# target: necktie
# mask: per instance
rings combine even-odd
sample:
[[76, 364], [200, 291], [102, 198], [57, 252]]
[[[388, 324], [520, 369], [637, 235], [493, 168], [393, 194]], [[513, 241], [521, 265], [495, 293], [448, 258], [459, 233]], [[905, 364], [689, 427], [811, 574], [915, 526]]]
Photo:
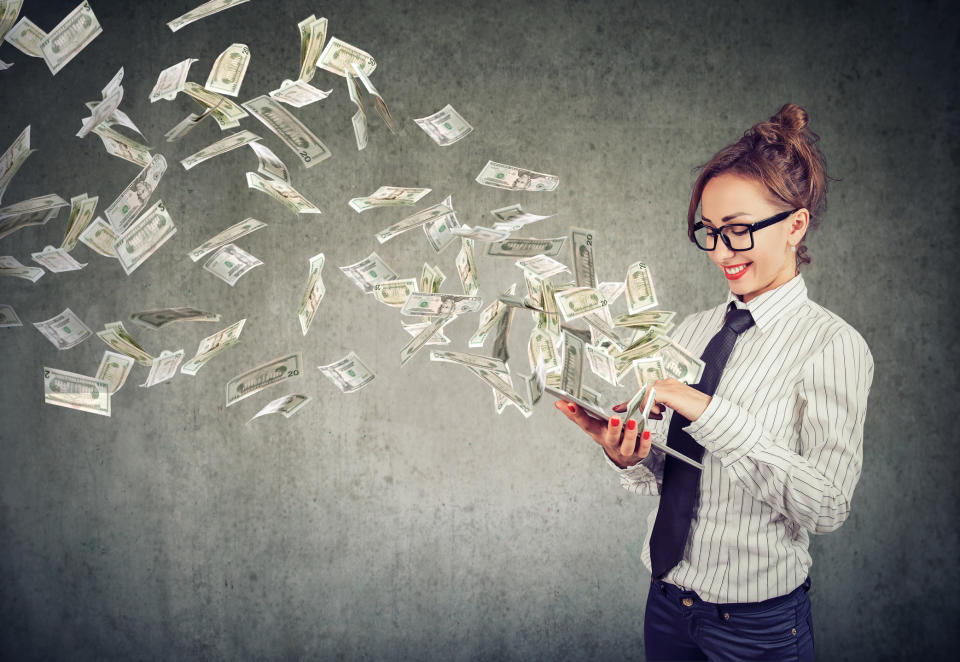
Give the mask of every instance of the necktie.
[[[693, 512], [693, 506], [698, 494], [701, 471], [667, 454], [664, 467], [661, 498], [651, 537], [650, 546], [653, 578], [660, 579], [681, 560], [689, 531]], [[739, 335], [754, 323], [751, 313], [745, 309], [737, 309], [731, 301], [722, 329], [709, 341], [701, 357], [705, 366], [700, 382], [691, 386], [708, 395], [713, 395], [730, 354]], [[674, 411], [668, 433], [667, 445], [698, 461], [702, 458], [705, 449], [682, 429], [691, 422]]]

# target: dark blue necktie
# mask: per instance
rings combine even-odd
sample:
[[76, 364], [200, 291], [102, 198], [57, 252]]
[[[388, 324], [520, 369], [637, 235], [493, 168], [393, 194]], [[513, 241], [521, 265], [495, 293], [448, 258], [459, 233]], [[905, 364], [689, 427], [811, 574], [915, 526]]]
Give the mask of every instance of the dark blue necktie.
[[[694, 504], [698, 495], [701, 471], [667, 454], [665, 461], [660, 502], [651, 537], [650, 546], [653, 578], [660, 579], [681, 560], [690, 528]], [[731, 301], [723, 327], [709, 342], [701, 357], [705, 367], [700, 382], [691, 386], [708, 395], [713, 395], [727, 361], [739, 335], [754, 323], [751, 313], [745, 309], [737, 309]], [[689, 425], [690, 421], [674, 411], [669, 429], [667, 445], [698, 461], [702, 458], [705, 449], [681, 428]]]

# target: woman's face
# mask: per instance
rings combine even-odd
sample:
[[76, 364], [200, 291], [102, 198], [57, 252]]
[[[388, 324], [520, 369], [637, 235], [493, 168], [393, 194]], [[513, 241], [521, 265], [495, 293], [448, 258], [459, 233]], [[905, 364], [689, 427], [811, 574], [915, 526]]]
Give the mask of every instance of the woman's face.
[[[796, 254], [791, 248], [798, 245], [807, 228], [809, 215], [807, 209], [800, 209], [783, 220], [753, 233], [753, 248], [745, 251], [731, 251], [718, 235], [715, 249], [706, 253], [724, 275], [731, 291], [745, 303], [757, 296], [787, 282], [797, 274]], [[762, 184], [755, 180], [733, 173], [724, 173], [710, 179], [704, 188], [701, 198], [701, 218], [706, 226], [718, 229], [731, 223], [753, 223], [763, 220], [790, 208], [777, 205], [770, 200], [770, 194]], [[729, 270], [746, 267], [733, 272]]]

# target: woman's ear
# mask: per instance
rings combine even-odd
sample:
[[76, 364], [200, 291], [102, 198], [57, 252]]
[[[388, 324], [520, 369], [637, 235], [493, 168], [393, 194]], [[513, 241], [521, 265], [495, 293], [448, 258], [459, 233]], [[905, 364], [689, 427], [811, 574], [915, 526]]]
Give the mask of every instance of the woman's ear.
[[800, 208], [795, 214], [790, 222], [789, 238], [792, 244], [797, 245], [803, 238], [809, 225], [809, 211], [805, 208]]

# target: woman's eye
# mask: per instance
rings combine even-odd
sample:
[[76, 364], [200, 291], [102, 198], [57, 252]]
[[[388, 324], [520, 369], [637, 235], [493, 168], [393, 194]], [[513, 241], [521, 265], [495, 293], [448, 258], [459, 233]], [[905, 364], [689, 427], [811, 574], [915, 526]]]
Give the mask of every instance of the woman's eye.
[[746, 228], [732, 228], [731, 233], [735, 236], [742, 236], [748, 233], [750, 231]]

